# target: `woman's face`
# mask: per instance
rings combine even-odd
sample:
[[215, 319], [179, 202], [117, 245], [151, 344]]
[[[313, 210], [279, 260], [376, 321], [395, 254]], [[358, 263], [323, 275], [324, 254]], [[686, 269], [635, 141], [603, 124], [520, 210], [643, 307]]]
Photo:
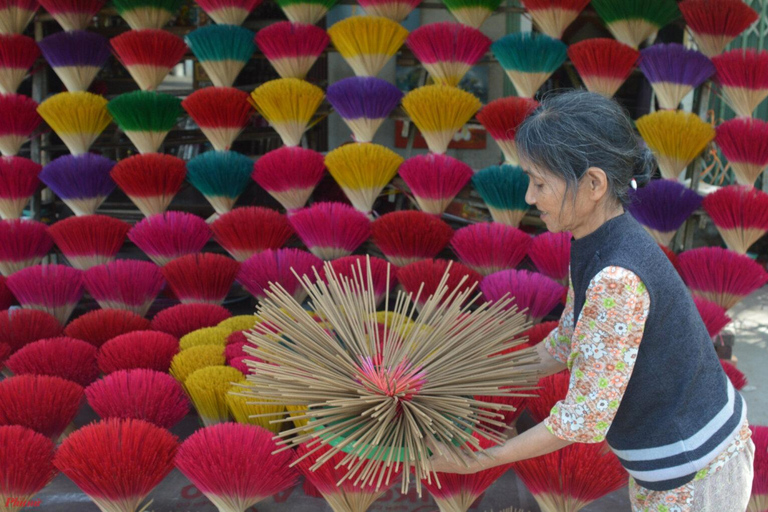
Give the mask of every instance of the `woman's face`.
[[594, 203], [589, 200], [589, 191], [579, 183], [574, 202], [573, 190], [567, 190], [565, 180], [548, 171], [538, 169], [534, 166], [525, 166], [524, 170], [530, 179], [525, 199], [527, 203], [537, 208], [541, 213], [541, 218], [550, 232], [577, 231], [579, 227], [594, 211]]

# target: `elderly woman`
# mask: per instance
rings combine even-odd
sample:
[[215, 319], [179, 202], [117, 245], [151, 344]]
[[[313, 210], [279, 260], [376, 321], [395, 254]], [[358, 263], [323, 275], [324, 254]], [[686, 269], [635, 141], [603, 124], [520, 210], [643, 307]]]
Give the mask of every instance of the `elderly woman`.
[[569, 391], [544, 422], [488, 451], [491, 457], [455, 461], [436, 445], [433, 460], [436, 472], [468, 473], [545, 454], [575, 443], [607, 443], [630, 475], [630, 497], [633, 511], [671, 512], [679, 511], [744, 512], [752, 486], [754, 449], [746, 418], [746, 405], [722, 370], [710, 338], [687, 288], [658, 245], [625, 209], [629, 189], [646, 184], [653, 169], [653, 157], [637, 139], [631, 121], [616, 102], [593, 93], [575, 91], [547, 97], [518, 130], [516, 139], [521, 165], [531, 179], [525, 200], [539, 209], [543, 221], [551, 232], [568, 231], [573, 235], [567, 304], [557, 327], [536, 349], [542, 376], [568, 369], [572, 372]]

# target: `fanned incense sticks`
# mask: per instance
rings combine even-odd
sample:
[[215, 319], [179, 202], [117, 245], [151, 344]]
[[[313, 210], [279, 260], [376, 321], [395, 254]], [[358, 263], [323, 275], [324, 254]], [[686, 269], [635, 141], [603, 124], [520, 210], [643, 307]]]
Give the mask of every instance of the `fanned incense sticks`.
[[468, 165], [454, 158], [445, 155], [433, 154], [419, 155], [408, 159], [398, 168], [398, 173], [410, 189], [416, 202], [421, 210], [432, 215], [442, 215], [456, 196], [460, 192], [473, 176], [473, 171]]
[[578, 17], [580, 13], [588, 4], [590, 0], [522, 0], [523, 5], [540, 31], [553, 38], [560, 39], [570, 24]]
[[316, 256], [325, 260], [330, 260], [349, 255], [370, 237], [370, 222], [367, 215], [343, 203], [327, 202], [318, 202], [311, 206], [294, 212], [289, 218], [292, 226], [306, 247]]
[[203, 10], [218, 24], [225, 25], [241, 25], [253, 10], [261, 4], [263, 0], [199, 0], [195, 3]]
[[328, 29], [328, 34], [334, 46], [357, 76], [377, 76], [386, 63], [399, 49], [405, 41], [408, 35], [408, 31], [396, 22], [386, 18], [371, 16], [352, 16], [336, 23]]
[[195, 371], [184, 381], [184, 387], [198, 413], [199, 419], [206, 427], [227, 422], [230, 418], [229, 408], [226, 400], [229, 390], [233, 384], [245, 381], [243, 374], [235, 368], [224, 366], [209, 366]]
[[19, 270], [8, 278], [7, 285], [24, 308], [46, 311], [55, 317], [63, 327], [66, 323], [83, 294], [83, 279], [82, 272], [76, 269], [62, 265], [53, 264], [51, 265], [38, 265]]
[[41, 103], [38, 108], [38, 113], [62, 140], [73, 155], [80, 155], [86, 153], [101, 133], [110, 123], [112, 119], [106, 108], [107, 100], [100, 96], [86, 92], [66, 92], [54, 95]]
[[743, 185], [752, 186], [768, 165], [768, 122], [757, 119], [748, 119], [734, 119], [724, 122], [716, 128], [716, 142], [727, 159], [738, 183]]
[[506, 164], [519, 165], [516, 145], [514, 140], [517, 129], [520, 125], [533, 111], [538, 106], [538, 102], [532, 99], [512, 96], [497, 99], [490, 102], [477, 113], [476, 118], [488, 132], [502, 151]]
[[249, 104], [247, 93], [231, 87], [206, 87], [195, 91], [185, 98], [181, 104], [203, 133], [217, 151], [227, 151], [249, 122], [253, 113]]
[[186, 163], [175, 156], [153, 153], [134, 156], [124, 159], [114, 166], [111, 173], [112, 178], [142, 213], [147, 217], [164, 212], [168, 207], [183, 184], [186, 174]]
[[712, 58], [714, 64], [717, 71], [716, 80], [720, 85], [725, 101], [740, 117], [751, 117], [756, 108], [768, 95], [768, 50], [758, 51], [751, 48], [745, 49], [735, 49]]
[[[248, 376], [248, 394], [290, 405], [308, 407], [304, 417], [310, 420], [306, 426], [281, 432], [282, 443], [293, 446], [309, 442], [311, 449], [330, 444], [329, 457], [344, 450], [345, 473], [352, 483], [380, 485], [401, 469], [403, 490], [407, 489], [413, 468], [420, 493], [422, 479], [433, 480], [426, 437], [443, 444], [455, 456], [480, 448], [472, 433], [479, 430], [481, 421], [492, 421], [497, 415], [480, 409], [503, 410], [503, 406], [465, 398], [477, 394], [492, 396], [512, 396], [520, 391], [501, 387], [530, 384], [535, 376], [524, 369], [525, 357], [517, 353], [488, 357], [509, 346], [508, 338], [521, 330], [523, 322], [515, 308], [508, 309], [509, 299], [471, 311], [462, 305], [474, 294], [472, 287], [462, 292], [447, 293], [448, 269], [433, 295], [425, 301], [413, 327], [398, 336], [403, 319], [413, 314], [414, 304], [404, 292], [398, 295], [393, 312], [403, 315], [398, 324], [379, 336], [375, 323], [375, 295], [369, 268], [360, 266], [353, 279], [338, 279], [329, 263], [324, 266], [325, 280], [316, 282], [308, 276], [302, 278], [313, 309], [325, 321], [323, 326], [307, 315], [289, 294], [276, 285], [268, 291], [268, 297], [258, 309], [258, 315], [284, 333], [283, 341], [276, 345], [267, 333], [253, 332], [245, 335], [258, 346], [248, 351], [266, 362], [251, 364], [257, 370]], [[486, 434], [496, 442], [504, 441], [500, 435]], [[320, 467], [328, 458], [321, 458], [313, 467]], [[409, 297], [418, 302], [421, 293]]]
[[493, 53], [507, 74], [514, 86], [519, 97], [533, 98], [537, 91], [565, 60], [567, 55], [567, 48], [565, 44], [558, 40], [542, 34], [526, 32], [506, 35], [493, 43], [491, 47]]
[[215, 87], [232, 87], [237, 77], [253, 54], [255, 48], [253, 32], [243, 27], [232, 25], [208, 25], [197, 29], [187, 34], [186, 41]]
[[524, 200], [529, 183], [528, 177], [519, 166], [503, 165], [501, 166], [491, 166], [476, 172], [472, 178], [472, 183], [485, 202], [494, 221], [517, 228], [530, 207]]
[[471, 118], [479, 109], [481, 105], [480, 101], [470, 93], [454, 87], [443, 85], [429, 85], [413, 89], [405, 95], [402, 101], [402, 107], [422, 134], [429, 148], [433, 153], [442, 154], [446, 152], [453, 137]]
[[325, 30], [314, 25], [282, 21], [270, 25], [262, 29], [256, 34], [255, 41], [259, 48], [282, 78], [291, 78], [304, 79], [311, 68], [330, 42], [330, 39]]
[[254, 206], [245, 206], [233, 210], [220, 216], [210, 226], [216, 240], [236, 261], [243, 262], [254, 254], [270, 249], [279, 249], [293, 236], [294, 232], [286, 217], [273, 209]]
[[81, 31], [88, 27], [95, 16], [104, 6], [106, 0], [39, 0], [40, 5], [53, 17], [66, 32]]
[[182, 304], [198, 302], [215, 305], [221, 305], [228, 294], [238, 272], [240, 264], [234, 260], [223, 255], [211, 253], [200, 253], [183, 256], [172, 261], [162, 267], [162, 272], [169, 287]]
[[401, 100], [403, 94], [397, 87], [386, 81], [373, 77], [350, 77], [334, 83], [329, 86], [327, 92], [327, 98], [329, 102], [351, 130], [356, 142], [371, 142], [378, 129]]
[[411, 210], [402, 210], [388, 213], [375, 220], [371, 225], [372, 240], [390, 262], [397, 267], [402, 267], [423, 259], [435, 258], [444, 249], [451, 239], [453, 232], [452, 228], [438, 217], [422, 212]]
[[722, 53], [729, 43], [738, 36], [758, 19], [759, 14], [746, 3], [740, 0], [685, 0], [679, 3], [679, 8], [685, 20], [687, 26], [702, 53], [711, 58]]
[[312, 267], [321, 268], [323, 261], [316, 256], [300, 249], [288, 248], [269, 250], [256, 254], [242, 263], [236, 280], [252, 295], [261, 301], [266, 298], [270, 283], [277, 283], [293, 296], [298, 303], [302, 302], [306, 297], [306, 293], [293, 273], [292, 269], [301, 274], [312, 274]]
[[337, 0], [276, 0], [276, 2], [285, 14], [289, 21], [296, 23], [315, 24], [323, 18], [329, 10], [336, 4]]
[[103, 309], [112, 308], [130, 311], [140, 316], [146, 315], [154, 300], [165, 284], [160, 268], [151, 262], [128, 259], [123, 259], [90, 268], [84, 274], [84, 282], [86, 290]]
[[189, 161], [187, 165], [187, 180], [202, 193], [217, 213], [222, 215], [232, 210], [237, 200], [251, 182], [251, 175], [253, 167], [253, 161], [245, 155], [231, 151], [207, 151]]
[[45, 224], [29, 219], [10, 219], [0, 221], [0, 274], [6, 277], [22, 269], [39, 264], [44, 256], [48, 254], [53, 246], [53, 241]]
[[354, 207], [359, 211], [367, 214], [371, 211], [378, 196], [384, 188], [395, 176], [403, 158], [391, 150], [383, 146], [371, 143], [346, 144], [328, 153], [325, 158], [325, 164], [330, 174], [342, 189]]
[[99, 34], [82, 30], [77, 30], [70, 32], [59, 32], [46, 37], [38, 43], [40, 50], [68, 91], [87, 91], [98, 73], [107, 61], [110, 55], [108, 39]]
[[407, 45], [428, 72], [435, 83], [458, 86], [464, 76], [487, 52], [491, 44], [491, 40], [478, 30], [459, 23], [440, 22], [424, 25], [415, 30], [408, 36]]
[[314, 190], [325, 174], [324, 156], [316, 151], [299, 147], [283, 146], [264, 155], [258, 159], [254, 165], [252, 177], [255, 182], [264, 189], [289, 212], [298, 209], [303, 208]]
[[32, 196], [40, 185], [39, 175], [42, 167], [31, 160], [20, 157], [1, 157], [0, 162], [0, 219], [13, 219], [21, 217], [24, 209]]
[[183, 4], [183, 0], [113, 0], [113, 4], [118, 13], [133, 30], [154, 29], [160, 29], [170, 21], [176, 14]]
[[311, 119], [322, 102], [324, 97], [322, 89], [303, 80], [289, 78], [269, 81], [256, 88], [251, 94], [251, 99], [257, 111], [265, 118], [278, 134], [286, 146], [299, 146], [304, 132], [308, 126]]
[[3, 0], [0, 4], [0, 34], [6, 35], [21, 34], [26, 28], [34, 16], [39, 6], [37, 0]]
[[701, 205], [702, 199], [696, 192], [675, 181], [669, 180], [654, 180], [636, 191], [630, 190], [631, 202], [626, 206], [631, 213], [645, 228], [659, 245], [668, 246], [679, 229], [689, 216]]
[[30, 69], [40, 55], [40, 51], [35, 40], [27, 36], [16, 34], [6, 35], [0, 34], [0, 93], [4, 94], [15, 93], [23, 80], [27, 77]]
[[480, 28], [482, 24], [486, 21], [501, 4], [501, 0], [443, 0], [443, 3], [449, 12], [461, 23], [476, 29]]
[[86, 341], [99, 348], [113, 338], [120, 335], [131, 332], [151, 329], [149, 321], [129, 311], [113, 309], [97, 309], [78, 317], [67, 325], [63, 333], [67, 336]]
[[57, 451], [54, 461], [56, 467], [82, 489], [100, 509], [106, 512], [131, 511], [141, 509], [141, 504], [149, 493], [171, 472], [178, 445], [178, 438], [166, 430], [143, 420], [113, 418], [90, 424], [69, 435]]
[[113, 161], [96, 154], [88, 153], [77, 156], [67, 155], [58, 158], [46, 165], [40, 173], [40, 180], [52, 190], [78, 216], [93, 214], [115, 188], [115, 183], [110, 176], [110, 172], [115, 165]]
[[4, 157], [15, 156], [24, 144], [29, 141], [40, 124], [42, 120], [36, 109], [38, 108], [37, 102], [26, 96], [19, 94], [5, 94], [0, 96], [0, 151]]
[[139, 330], [115, 336], [101, 346], [97, 358], [99, 369], [106, 375], [120, 371], [139, 369], [153, 370], [157, 372], [168, 373], [173, 357], [179, 352], [179, 340], [170, 334], [157, 331]]
[[735, 185], [724, 187], [704, 198], [703, 205], [729, 249], [744, 255], [754, 243], [768, 232], [768, 194], [755, 188]]
[[[55, 447], [53, 442], [37, 432], [19, 425], [10, 425], [0, 427], [0, 490], [0, 494], [8, 512], [14, 512], [26, 506], [21, 504], [34, 503], [33, 496], [51, 482], [58, 472], [52, 463], [55, 453]], [[9, 505], [14, 501], [22, 506], [16, 507]]]
[[508, 296], [513, 297], [511, 304], [515, 305], [529, 319], [535, 323], [539, 323], [560, 301], [567, 290], [564, 286], [541, 274], [524, 270], [505, 270], [490, 275], [484, 278], [480, 286], [486, 300], [494, 302]]
[[291, 488], [296, 484], [298, 473], [292, 464], [296, 457], [292, 451], [275, 453], [278, 446], [269, 430], [253, 426], [227, 423], [198, 430], [181, 445], [176, 460], [176, 466], [222, 512], [233, 512], [254, 509], [257, 503], [277, 493]]
[[682, 45], [674, 43], [668, 44], [657, 44], [641, 50], [641, 58], [639, 64], [641, 70], [650, 83], [657, 96], [661, 108], [675, 110], [685, 96], [715, 73], [715, 68], [711, 61], [704, 55], [694, 50], [687, 49]]
[[359, 0], [358, 2], [368, 15], [377, 16], [387, 18], [399, 23], [405, 20], [408, 16], [421, 2], [421, 0]]
[[180, 384], [168, 374], [146, 369], [132, 369], [115, 371], [87, 387], [85, 393], [89, 405], [102, 419], [113, 418], [128, 418], [144, 420], [165, 429], [171, 429], [189, 413], [190, 404]]
[[702, 120], [695, 114], [682, 111], [658, 111], [651, 114], [647, 114], [636, 121], [636, 125], [640, 134], [656, 158], [662, 177], [666, 179], [677, 180], [682, 172], [689, 163], [704, 150], [708, 143], [714, 139], [715, 131], [711, 125]]
[[679, 16], [676, 0], [646, 0], [637, 2], [621, 0], [592, 0], [591, 5], [606, 25], [608, 29], [617, 40], [636, 49], [639, 45], [657, 32], [661, 28]]
[[129, 224], [119, 219], [103, 215], [72, 216], [52, 224], [48, 230], [56, 245], [72, 266], [81, 270], [85, 270], [114, 260], [125, 240], [127, 233], [131, 228]]
[[170, 70], [178, 63], [187, 51], [187, 46], [181, 38], [166, 31], [157, 29], [149, 29], [145, 30], [131, 30], [111, 39], [110, 43], [115, 54], [126, 69], [142, 90], [155, 90], [165, 78]]
[[497, 223], [478, 223], [456, 230], [450, 243], [453, 250], [464, 264], [484, 276], [497, 272], [517, 267], [525, 257], [532, 242], [531, 236], [516, 228]]
[[67, 337], [58, 337], [47, 339], [42, 339], [29, 344], [13, 354], [7, 361], [7, 366], [14, 375], [44, 375], [58, 377], [76, 383], [81, 386], [87, 386], [96, 380], [100, 373], [96, 363], [97, 348], [87, 342]]
[[120, 95], [108, 103], [107, 108], [118, 125], [140, 153], [153, 153], [158, 151], [170, 130], [174, 127], [182, 113], [181, 100], [172, 95], [147, 91], [136, 91]]
[[716, 303], [726, 310], [730, 309], [748, 295], [768, 282], [768, 273], [761, 265], [750, 258], [730, 250], [718, 247], [703, 247], [686, 251], [680, 254], [678, 258], [678, 270], [683, 280], [691, 290], [693, 294]]
[[53, 316], [43, 311], [28, 309], [15, 309], [0, 311], [0, 342], [9, 346], [14, 352], [37, 340], [59, 336], [63, 328]]
[[570, 45], [567, 53], [579, 74], [587, 90], [598, 93], [609, 98], [613, 96], [627, 79], [634, 68], [640, 54], [637, 50], [613, 39], [607, 38], [592, 38]]

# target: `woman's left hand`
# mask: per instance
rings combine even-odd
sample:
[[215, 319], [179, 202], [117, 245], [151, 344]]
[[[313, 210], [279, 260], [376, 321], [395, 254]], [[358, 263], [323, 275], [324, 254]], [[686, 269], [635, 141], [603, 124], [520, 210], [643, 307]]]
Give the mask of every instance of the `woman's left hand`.
[[433, 471], [445, 473], [464, 474], [472, 474], [495, 466], [493, 459], [489, 456], [479, 452], [475, 454], [477, 458], [463, 452], [461, 454], [461, 460], [458, 460], [450, 454], [448, 447], [441, 443], [431, 443], [430, 446], [433, 455], [430, 459]]

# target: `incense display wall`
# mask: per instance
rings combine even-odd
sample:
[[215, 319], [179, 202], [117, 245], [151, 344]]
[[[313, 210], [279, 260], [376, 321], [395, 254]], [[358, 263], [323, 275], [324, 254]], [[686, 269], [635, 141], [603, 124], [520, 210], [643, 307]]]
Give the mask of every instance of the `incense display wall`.
[[[710, 334], [714, 337], [730, 322], [726, 312], [768, 281], [762, 252], [751, 258], [768, 228], [767, 195], [755, 188], [768, 157], [746, 143], [768, 137], [768, 124], [747, 119], [768, 87], [759, 71], [767, 53], [717, 60], [665, 42], [683, 42], [683, 23], [672, 1], [660, 0], [647, 34], [627, 31], [594, 1], [595, 12], [564, 25], [546, 23], [545, 13], [530, 11], [536, 30], [525, 17], [520, 32], [509, 33], [492, 0], [473, 10], [446, 0], [447, 10], [421, 8], [402, 24], [357, 18], [360, 8], [317, 1], [284, 1], [235, 7], [200, 0], [206, 15], [189, 16], [190, 11], [173, 1], [149, 7], [125, 0], [115, 6], [132, 31], [107, 26], [85, 7], [75, 16], [48, 0], [44, 6], [57, 20], [42, 22], [47, 42], [40, 41], [50, 85], [38, 110], [22, 98], [2, 97], [9, 111], [27, 112], [28, 123], [0, 137], [2, 154], [28, 151], [27, 137], [37, 137], [38, 112], [58, 137], [46, 133], [31, 156], [50, 159], [43, 170], [0, 162], [0, 187], [25, 174], [27, 196], [35, 191], [37, 175], [57, 198], [48, 210], [32, 212], [46, 222], [3, 220], [0, 233], [0, 307], [20, 303], [22, 312], [0, 312], [0, 343], [15, 374], [32, 367], [46, 376], [34, 386], [67, 391], [61, 417], [41, 433], [56, 439], [77, 412], [84, 386], [104, 377], [85, 393], [93, 410], [104, 417], [121, 413], [110, 409], [162, 403], [167, 414], [142, 417], [159, 426], [109, 421], [69, 436], [57, 466], [96, 501], [105, 499], [71, 467], [90, 458], [81, 441], [85, 435], [149, 438], [163, 456], [135, 505], [169, 473], [175, 444], [166, 431], [195, 409], [195, 441], [205, 445], [208, 428], [230, 420], [279, 432], [282, 427], [251, 414], [289, 411], [299, 428], [308, 422], [300, 407], [274, 403], [255, 407], [227, 392], [254, 367], [245, 332], [257, 326], [252, 306], [265, 298], [269, 282], [279, 282], [298, 303], [307, 296], [289, 269], [307, 273], [326, 259], [341, 276], [372, 255], [373, 303], [384, 304], [386, 288], [433, 293], [450, 263], [449, 290], [476, 286], [485, 301], [500, 301], [507, 292], [532, 326], [526, 333], [532, 344], [547, 336], [563, 304], [568, 280], [570, 235], [547, 233], [525, 200], [528, 178], [517, 165], [513, 131], [545, 92], [561, 87], [582, 86], [626, 103], [659, 163], [658, 179], [635, 193], [631, 212], [659, 242], [691, 290]], [[459, 79], [415, 51], [402, 26], [411, 32], [441, 23], [442, 33], [460, 33], [490, 48], [475, 60], [488, 80], [468, 92], [452, 86]], [[156, 39], [183, 36], [189, 48], [177, 54], [195, 68], [191, 91], [158, 86], [171, 63], [149, 63], [124, 49], [138, 31], [159, 31]], [[730, 186], [703, 199], [684, 173], [696, 177], [714, 146], [726, 153], [742, 187]], [[302, 33], [324, 49], [305, 53], [319, 59], [313, 65], [282, 57], [274, 40], [295, 33], [281, 18], [318, 24]], [[743, 117], [713, 126], [689, 108], [706, 91], [721, 91]], [[724, 242], [692, 251], [687, 237], [704, 208]], [[101, 32], [111, 38], [113, 55], [93, 51], [73, 74], [74, 57], [63, 50], [72, 41], [98, 46]], [[715, 86], [711, 76], [750, 68], [756, 91], [751, 101], [740, 101], [738, 80]], [[250, 437], [234, 427], [226, 434], [266, 460], [274, 449], [269, 432]], [[242, 508], [296, 483], [287, 456], [275, 461], [277, 480]], [[214, 502], [229, 498], [227, 488], [214, 488], [190, 461], [178, 468]], [[385, 52], [361, 50], [367, 33], [343, 28], [346, 23], [391, 31]], [[396, 68], [408, 68], [450, 84], [416, 83], [402, 96]], [[481, 491], [469, 477], [450, 485], [472, 487], [470, 502], [429, 490], [442, 505], [465, 510]], [[456, 149], [454, 132], [466, 130], [467, 123], [485, 137], [485, 148]], [[337, 487], [315, 484], [329, 502], [357, 494], [363, 504], [377, 493]], [[361, 90], [379, 94], [376, 112], [358, 116], [351, 100], [363, 98]], [[157, 392], [108, 404], [104, 396], [132, 386]], [[0, 194], [3, 217], [19, 217], [21, 196]], [[627, 476], [613, 460], [610, 483], [605, 492], [623, 485]], [[526, 404], [517, 399], [502, 421], [512, 425]], [[35, 365], [36, 358], [52, 361], [70, 354], [71, 365]], [[7, 88], [19, 74], [0, 74], [0, 87]], [[672, 77], [681, 62], [692, 64], [691, 71]], [[417, 124], [424, 148], [412, 148]], [[393, 319], [382, 314], [377, 326], [391, 328]], [[430, 114], [455, 113], [430, 125]], [[144, 453], [138, 453], [123, 464], [140, 464]], [[413, 306], [430, 309], [424, 295]], [[367, 9], [387, 9], [385, 3], [372, 2]], [[6, 387], [32, 384], [19, 378]], [[644, 41], [658, 31], [657, 45]], [[56, 95], [59, 82], [71, 91]], [[37, 265], [49, 253], [52, 265]], [[607, 455], [596, 445], [593, 456]]]

